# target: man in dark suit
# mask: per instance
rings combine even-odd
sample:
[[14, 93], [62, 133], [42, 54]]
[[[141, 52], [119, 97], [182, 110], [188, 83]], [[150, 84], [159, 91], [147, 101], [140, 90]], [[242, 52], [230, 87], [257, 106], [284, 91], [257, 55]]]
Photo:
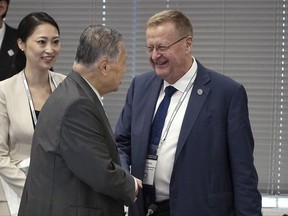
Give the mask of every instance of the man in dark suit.
[[16, 41], [16, 37], [17, 31], [13, 28], [8, 25], [4, 22], [4, 18], [5, 18], [7, 13], [10, 1], [8, 0], [0, 0], [0, 81], [5, 79], [19, 71], [14, 71], [14, 67], [13, 69], [12, 66], [13, 59], [17, 51]]
[[31, 153], [31, 161], [24, 190], [21, 201], [19, 212], [19, 216], [47, 215], [64, 216], [74, 215], [83, 216], [124, 216], [124, 206], [135, 202], [138, 189], [141, 185], [141, 181], [135, 178], [121, 168], [116, 145], [111, 128], [103, 107], [101, 97], [106, 94], [117, 90], [123, 76], [127, 54], [123, 38], [118, 31], [102, 26], [88, 26], [81, 35], [72, 72], [67, 77], [48, 99], [41, 111], [34, 134]]
[[[188, 18], [181, 11], [167, 10], [156, 14], [149, 19], [146, 25], [146, 34], [147, 54], [154, 71], [140, 75], [134, 79], [128, 91], [125, 105], [117, 124], [115, 134], [122, 166], [128, 171], [131, 165], [131, 174], [143, 180], [143, 192], [140, 191], [137, 201], [129, 207], [129, 215], [141, 216], [152, 213], [159, 216], [261, 216], [261, 196], [257, 189], [258, 179], [257, 174], [253, 161], [253, 153], [254, 143], [248, 116], [247, 99], [246, 91], [242, 85], [225, 76], [206, 68], [191, 55], [193, 31], [192, 26]], [[177, 90], [172, 96], [162, 131], [156, 144], [151, 137], [155, 133], [153, 117], [158, 118], [158, 109], [160, 102], [164, 96], [164, 88], [172, 86]]]

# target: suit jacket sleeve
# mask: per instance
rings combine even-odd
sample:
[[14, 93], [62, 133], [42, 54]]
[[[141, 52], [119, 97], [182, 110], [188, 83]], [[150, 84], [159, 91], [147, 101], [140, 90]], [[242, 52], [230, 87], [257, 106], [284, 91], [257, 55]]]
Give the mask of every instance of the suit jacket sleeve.
[[106, 116], [99, 115], [100, 111], [95, 109], [95, 105], [92, 101], [82, 98], [71, 104], [67, 110], [63, 120], [60, 151], [68, 166], [77, 177], [87, 184], [97, 192], [102, 193], [120, 201], [127, 206], [135, 200], [135, 185], [134, 178], [123, 170], [119, 165], [119, 160], [116, 145], [110, 130], [110, 125], [107, 125], [105, 121]]
[[[24, 88], [21, 85], [19, 75], [14, 77], [0, 83], [0, 123], [1, 127], [0, 134], [0, 175], [5, 180], [18, 196], [21, 196], [26, 177], [24, 173], [17, 167], [17, 163], [21, 162], [22, 159], [29, 157], [30, 147], [32, 138], [33, 130], [32, 122], [28, 102], [26, 103], [26, 97]], [[24, 113], [26, 116], [18, 117]], [[18, 110], [22, 105], [21, 112]]]
[[253, 164], [253, 159], [254, 141], [250, 125], [249, 118], [247, 103], [247, 96], [243, 86], [241, 84], [233, 96], [230, 105], [228, 117], [228, 132], [229, 154], [229, 158], [231, 162], [231, 168], [234, 187], [234, 198], [236, 214], [234, 215], [248, 215], [246, 216], [258, 215], [261, 210], [261, 203], [258, 201], [262, 199], [257, 189], [258, 178], [256, 170]]
[[128, 90], [126, 98], [125, 105], [120, 115], [120, 117], [116, 125], [115, 132], [115, 134], [114, 134], [119, 152], [119, 156], [121, 161], [121, 166], [128, 172], [130, 172], [131, 158], [130, 159], [131, 151], [131, 125], [132, 113], [131, 109], [132, 109], [133, 88], [135, 79], [133, 79], [131, 84]]

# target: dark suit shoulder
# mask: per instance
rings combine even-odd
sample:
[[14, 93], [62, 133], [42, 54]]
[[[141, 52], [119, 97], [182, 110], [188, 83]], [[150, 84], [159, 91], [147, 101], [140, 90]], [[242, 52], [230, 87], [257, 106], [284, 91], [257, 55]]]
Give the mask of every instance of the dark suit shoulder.
[[14, 28], [6, 24], [6, 28], [5, 35], [7, 34], [8, 35], [15, 35], [16, 37], [17, 33], [17, 29]]
[[16, 29], [11, 27], [6, 24], [5, 34], [4, 35], [2, 45], [3, 46], [5, 47], [5, 50], [12, 49], [13, 49], [15, 53], [15, 48], [17, 37], [17, 31]]
[[137, 76], [133, 79], [131, 85], [135, 86], [133, 87], [135, 88], [144, 90], [145, 89], [149, 89], [150, 87], [155, 85], [160, 86], [160, 84], [164, 81], [158, 76], [157, 76], [155, 71], [150, 71], [145, 73], [144, 73]]
[[198, 68], [198, 76], [202, 78], [202, 77], [207, 76], [209, 80], [209, 82], [213, 85], [219, 85], [219, 88], [228, 88], [233, 87], [231, 88], [239, 87], [241, 84], [232, 78], [226, 75], [220, 73], [216, 71], [205, 67], [197, 60]]
[[144, 80], [149, 79], [153, 79], [158, 78], [158, 77], [155, 72], [156, 71], [151, 71], [137, 75], [134, 79], [138, 80], [139, 79], [146, 79]]

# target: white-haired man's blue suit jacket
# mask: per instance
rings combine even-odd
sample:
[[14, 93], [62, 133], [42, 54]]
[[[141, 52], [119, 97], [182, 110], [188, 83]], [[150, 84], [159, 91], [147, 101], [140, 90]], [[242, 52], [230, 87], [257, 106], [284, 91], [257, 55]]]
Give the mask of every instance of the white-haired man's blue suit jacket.
[[[198, 65], [197, 75], [181, 128], [170, 184], [170, 216], [244, 216], [261, 216], [261, 196], [257, 189], [258, 179], [256, 170], [253, 163], [253, 156], [254, 142], [249, 120], [246, 91], [242, 85], [225, 76], [206, 68], [197, 61]], [[131, 164], [131, 174], [140, 179], [143, 179], [144, 170], [149, 140], [149, 134], [155, 106], [163, 81], [153, 71], [136, 77], [132, 82], [127, 94], [126, 103], [116, 127], [115, 135], [122, 164], [128, 171]], [[144, 215], [142, 193], [140, 193], [136, 202], [129, 209], [129, 215], [139, 216]], [[204, 94], [198, 94], [197, 89], [202, 89]]]

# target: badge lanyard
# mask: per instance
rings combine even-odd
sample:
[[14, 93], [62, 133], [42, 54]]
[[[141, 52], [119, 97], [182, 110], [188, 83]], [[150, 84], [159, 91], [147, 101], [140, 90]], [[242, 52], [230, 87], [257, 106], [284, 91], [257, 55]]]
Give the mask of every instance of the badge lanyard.
[[[197, 71], [196, 71], [190, 80], [184, 91], [181, 96], [170, 118], [166, 128], [165, 129], [165, 130], [158, 146], [158, 150], [161, 148], [167, 136], [168, 132], [175, 117], [180, 107], [188, 93], [194, 83], [194, 79], [197, 73]], [[158, 155], [158, 151], [157, 151], [156, 155], [148, 155], [147, 158], [144, 171], [144, 175], [142, 183], [145, 185], [147, 185], [152, 186], [154, 183], [154, 177], [157, 164]]]
[[[22, 79], [24, 84], [25, 90], [27, 95], [30, 108], [31, 111], [34, 124], [34, 126], [36, 126], [37, 120], [36, 114], [33, 102], [31, 93], [29, 89], [28, 83], [25, 75], [24, 70], [20, 73], [22, 73]], [[51, 77], [52, 81], [53, 84], [55, 88], [57, 87], [57, 83], [50, 73], [49, 72], [49, 77]]]
[[197, 71], [196, 71], [190, 80], [187, 86], [186, 86], [185, 90], [182, 94], [181, 97], [178, 102], [168, 122], [167, 126], [164, 131], [163, 134], [163, 135], [160, 141], [159, 147], [160, 149], [162, 145], [166, 139], [167, 135], [172, 123], [184, 100], [192, 86], [193, 86], [194, 82], [195, 79], [194, 79], [197, 73]]

